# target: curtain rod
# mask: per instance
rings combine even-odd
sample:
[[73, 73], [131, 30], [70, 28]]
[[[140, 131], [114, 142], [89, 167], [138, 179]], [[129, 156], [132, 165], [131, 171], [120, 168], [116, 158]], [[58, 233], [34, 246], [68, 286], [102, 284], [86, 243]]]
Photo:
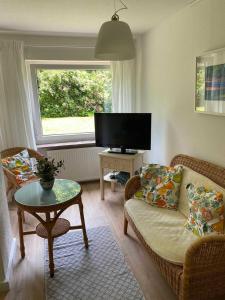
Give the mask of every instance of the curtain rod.
[[56, 44], [55, 45], [51, 44], [52, 45], [48, 44], [45, 45], [41, 44], [33, 44], [24, 42], [24, 46], [26, 47], [30, 47], [45, 48], [56, 48], [54, 47], [61, 48], [80, 48], [84, 49], [85, 48], [90, 49], [94, 49], [95, 47], [95, 45], [91, 46], [81, 45], [70, 45], [66, 44], [62, 45]]

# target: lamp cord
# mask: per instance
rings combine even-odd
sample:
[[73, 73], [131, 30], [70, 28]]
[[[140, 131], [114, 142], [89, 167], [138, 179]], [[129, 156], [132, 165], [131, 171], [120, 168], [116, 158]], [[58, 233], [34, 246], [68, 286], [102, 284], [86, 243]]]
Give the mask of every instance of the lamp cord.
[[121, 4], [123, 7], [120, 8], [116, 10], [116, 0], [114, 0], [114, 12], [115, 10], [113, 17], [112, 15], [112, 20], [117, 20], [115, 19], [119, 20], [118, 12], [125, 9], [129, 9], [128, 8], [122, 0], [120, 0]]

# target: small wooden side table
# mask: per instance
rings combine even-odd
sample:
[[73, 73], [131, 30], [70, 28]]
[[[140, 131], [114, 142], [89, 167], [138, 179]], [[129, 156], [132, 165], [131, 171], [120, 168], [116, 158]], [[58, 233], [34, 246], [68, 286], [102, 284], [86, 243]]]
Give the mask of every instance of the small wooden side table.
[[[135, 154], [132, 155], [128, 154], [121, 154], [109, 153], [108, 150], [102, 151], [104, 152], [99, 153], [100, 163], [100, 183], [101, 199], [104, 200], [104, 169], [108, 169], [118, 171], [124, 171], [130, 173], [130, 177], [134, 175], [136, 170], [139, 170], [143, 165], [143, 159], [144, 151], [139, 151]], [[113, 192], [114, 190], [114, 184], [115, 184], [112, 180], [111, 184], [111, 188]]]
[[[88, 240], [85, 226], [85, 222], [83, 212], [83, 206], [81, 197], [82, 191], [81, 187], [78, 183], [71, 180], [61, 179], [56, 179], [52, 191], [44, 191], [41, 187], [39, 182], [34, 182], [26, 185], [20, 189], [15, 194], [15, 200], [18, 207], [17, 213], [18, 215], [19, 231], [20, 245], [21, 257], [25, 258], [24, 235], [36, 234], [43, 238], [48, 239], [49, 264], [50, 272], [50, 276], [53, 278], [54, 274], [53, 242], [55, 237], [59, 237], [67, 232], [71, 229], [82, 229], [85, 247], [88, 248]], [[74, 204], [78, 204], [80, 212], [81, 225], [75, 226], [70, 226], [70, 222], [63, 218], [59, 218], [65, 209]], [[24, 231], [23, 228], [22, 214], [24, 211], [28, 212], [40, 221], [35, 230], [33, 231]], [[38, 214], [43, 212], [45, 215], [45, 220]], [[51, 217], [51, 213], [55, 214]]]

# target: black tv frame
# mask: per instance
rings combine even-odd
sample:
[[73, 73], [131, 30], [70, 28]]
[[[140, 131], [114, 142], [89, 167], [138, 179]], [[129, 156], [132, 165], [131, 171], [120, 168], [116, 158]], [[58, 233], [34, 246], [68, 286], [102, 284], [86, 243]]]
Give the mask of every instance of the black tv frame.
[[[95, 134], [96, 146], [99, 147], [107, 147], [111, 148], [107, 151], [110, 153], [123, 154], [132, 154], [130, 155], [137, 153], [137, 152], [138, 151], [133, 149], [143, 150], [150, 150], [151, 148], [151, 124], [152, 114], [150, 113], [95, 113], [94, 117], [95, 121]], [[128, 146], [119, 144], [121, 145], [110, 143], [112, 144], [101, 141], [99, 141], [98, 131], [99, 123], [100, 119], [98, 119], [98, 115], [102, 115], [109, 116], [114, 115], [113, 118], [119, 117], [119, 115], [134, 116], [134, 118], [138, 116], [139, 117], [141, 116], [147, 120], [148, 117], [150, 122], [147, 124], [149, 127], [149, 146], [142, 147], [137, 147], [137, 145], [136, 145], [131, 149], [126, 147]]]

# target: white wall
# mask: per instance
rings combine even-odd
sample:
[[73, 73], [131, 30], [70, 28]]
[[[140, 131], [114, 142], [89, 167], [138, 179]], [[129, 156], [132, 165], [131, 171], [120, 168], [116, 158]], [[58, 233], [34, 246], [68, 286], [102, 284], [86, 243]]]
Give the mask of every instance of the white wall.
[[225, 47], [225, 0], [203, 0], [191, 5], [174, 15], [146, 34], [142, 37], [143, 57], [142, 88], [142, 94], [140, 99], [141, 111], [146, 112], [152, 112], [152, 149], [149, 158], [150, 161], [165, 163], [169, 163], [171, 159], [175, 154], [182, 153], [190, 155], [216, 163], [225, 166], [225, 117], [221, 116], [206, 115], [194, 113], [195, 81], [195, 60], [196, 56], [200, 55], [205, 51]]

